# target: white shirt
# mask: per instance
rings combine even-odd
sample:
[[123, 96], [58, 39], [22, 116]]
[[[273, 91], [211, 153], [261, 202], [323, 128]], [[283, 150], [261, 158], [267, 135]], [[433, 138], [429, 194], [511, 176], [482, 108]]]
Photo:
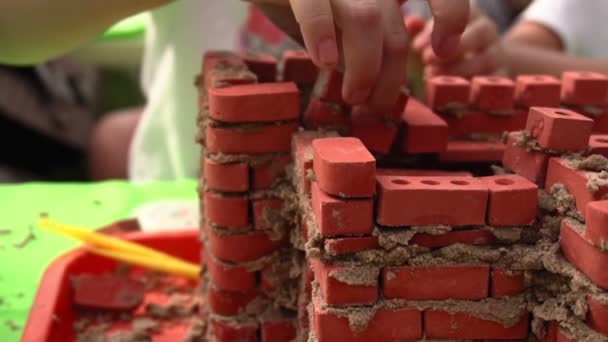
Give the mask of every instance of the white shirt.
[[561, 38], [566, 53], [578, 56], [596, 58], [608, 57], [608, 0], [535, 0], [523, 13], [523, 19], [540, 23], [552, 30]]
[[211, 49], [235, 50], [238, 45], [239, 34], [247, 15], [247, 3], [230, 0], [179, 0], [151, 13], [146, 35], [146, 47], [141, 78], [142, 86], [148, 102], [136, 131], [129, 153], [129, 178], [134, 181], [177, 179], [195, 177], [199, 168], [200, 148], [195, 142], [197, 105], [197, 92], [194, 86], [194, 78], [200, 71], [203, 52]]

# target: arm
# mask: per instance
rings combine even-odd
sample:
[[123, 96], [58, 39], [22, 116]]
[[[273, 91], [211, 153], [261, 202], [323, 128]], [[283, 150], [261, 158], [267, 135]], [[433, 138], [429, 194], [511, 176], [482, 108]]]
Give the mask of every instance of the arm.
[[64, 53], [77, 47], [83, 43], [92, 39], [114, 23], [129, 16], [170, 2], [170, 0], [65, 0], [1, 0], [0, 6], [0, 63], [13, 64], [34, 64]]

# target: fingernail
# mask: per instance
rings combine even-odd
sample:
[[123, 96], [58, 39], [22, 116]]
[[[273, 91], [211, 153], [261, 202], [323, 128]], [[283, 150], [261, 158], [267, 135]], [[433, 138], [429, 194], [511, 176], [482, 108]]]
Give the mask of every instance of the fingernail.
[[460, 35], [452, 35], [447, 37], [441, 42], [440, 47], [442, 54], [446, 55], [450, 55], [456, 52], [457, 49], [460, 42]]
[[319, 43], [318, 48], [318, 53], [320, 61], [323, 65], [330, 66], [335, 65], [338, 61], [338, 53], [336, 44], [333, 39], [324, 39]]
[[361, 104], [365, 102], [369, 96], [369, 90], [358, 90], [353, 92], [352, 92], [349, 97], [350, 103], [354, 105]]

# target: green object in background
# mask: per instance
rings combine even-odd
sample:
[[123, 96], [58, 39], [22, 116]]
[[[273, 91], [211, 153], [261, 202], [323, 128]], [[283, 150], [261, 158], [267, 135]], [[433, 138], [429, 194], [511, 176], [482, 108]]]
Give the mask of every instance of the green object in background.
[[119, 40], [134, 39], [143, 37], [145, 31], [147, 19], [147, 13], [143, 13], [127, 18], [117, 23], [103, 33], [101, 38], [104, 40]]
[[[41, 213], [47, 213], [50, 218], [66, 223], [85, 227], [98, 228], [129, 217], [134, 209], [146, 203], [162, 200], [197, 200], [195, 180], [184, 180], [173, 182], [154, 182], [142, 184], [136, 184], [120, 181], [97, 183], [65, 183], [61, 184], [35, 183], [0, 186], [0, 341], [5, 342], [19, 341], [41, 277], [48, 264], [58, 256], [76, 246], [75, 242], [53, 233], [39, 230], [36, 225], [36, 221]], [[20, 250], [13, 245], [22, 242], [32, 227], [36, 238]], [[17, 329], [10, 329], [13, 323]]]

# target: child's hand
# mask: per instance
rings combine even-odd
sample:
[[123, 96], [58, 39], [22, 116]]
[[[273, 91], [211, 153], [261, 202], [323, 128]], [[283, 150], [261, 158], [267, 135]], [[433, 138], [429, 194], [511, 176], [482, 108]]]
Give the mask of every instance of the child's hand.
[[[408, 39], [400, 6], [403, 1], [393, 0], [289, 0], [290, 5], [298, 25], [305, 45], [314, 62], [320, 67], [344, 67], [343, 98], [352, 105], [367, 105], [372, 110], [383, 111], [392, 107], [397, 98], [400, 85], [405, 84], [406, 76]], [[469, 0], [428, 0], [437, 23], [430, 37], [433, 49], [441, 56], [447, 57], [457, 49], [461, 33], [463, 32], [469, 17]], [[288, 32], [291, 26], [278, 15], [269, 13], [268, 6], [261, 6], [272, 20]], [[286, 0], [252, 0], [259, 3], [279, 3]]]
[[432, 20], [428, 22], [425, 27], [413, 40], [413, 49], [420, 55], [425, 66], [425, 76], [440, 75], [457, 75], [465, 77], [470, 77], [476, 75], [484, 75], [497, 73], [502, 65], [500, 61], [501, 53], [500, 35], [496, 26], [492, 20], [485, 16], [474, 12], [466, 29], [461, 38], [460, 44], [456, 52], [450, 57], [437, 56], [431, 47], [431, 33], [434, 24]]

